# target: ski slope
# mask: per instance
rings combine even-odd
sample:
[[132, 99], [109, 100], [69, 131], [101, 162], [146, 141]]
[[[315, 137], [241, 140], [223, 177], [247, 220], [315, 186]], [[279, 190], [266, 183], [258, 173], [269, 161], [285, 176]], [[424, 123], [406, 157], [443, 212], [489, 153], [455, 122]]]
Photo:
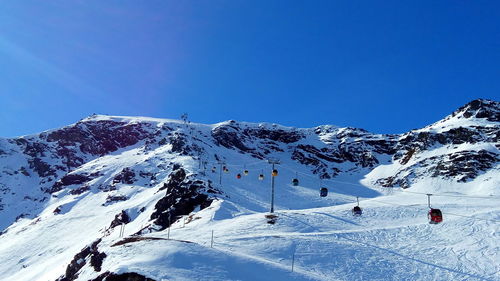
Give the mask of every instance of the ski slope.
[[[265, 217], [268, 204], [263, 198], [269, 198], [270, 181], [258, 181], [253, 173], [239, 181], [227, 174], [222, 177], [229, 198], [216, 201], [208, 208], [195, 213], [185, 221], [181, 219], [168, 230], [147, 234], [144, 238], [162, 238], [158, 240], [142, 240], [118, 246], [111, 246], [124, 238], [119, 237], [120, 226], [114, 229], [99, 243], [99, 250], [108, 254], [99, 273], [88, 266], [84, 267], [77, 280], [91, 280], [103, 272], [136, 272], [157, 280], [445, 280], [499, 280], [500, 253], [499, 249], [500, 197], [496, 194], [480, 194], [475, 197], [456, 193], [443, 193], [432, 197], [432, 205], [443, 209], [444, 223], [430, 226], [427, 221], [427, 197], [423, 194], [397, 189], [390, 193], [383, 190], [376, 191], [353, 181], [350, 185], [331, 182], [322, 184], [330, 187], [329, 197], [319, 198], [316, 180], [303, 176], [299, 187], [279, 181], [288, 176], [286, 169], [280, 169], [280, 174], [276, 179], [276, 213], [279, 217], [275, 225], [268, 224]], [[3, 259], [0, 268], [1, 280], [55, 280], [62, 274], [73, 255], [102, 235], [109, 224], [109, 217], [122, 210], [151, 205], [162, 196], [155, 189], [135, 186], [120, 189], [122, 193], [130, 195], [131, 199], [104, 207], [105, 193], [90, 193], [75, 199], [65, 214], [55, 216], [50, 213], [51, 207], [36, 220], [23, 220], [12, 226], [0, 239], [0, 252]], [[125, 226], [124, 237], [128, 237], [149, 221], [149, 216], [139, 213], [133, 222]], [[360, 204], [364, 211], [362, 216], [356, 217], [350, 213], [357, 195], [375, 195], [370, 198], [361, 197]], [[256, 201], [251, 197], [246, 200], [232, 195], [240, 194], [242, 190], [253, 191]], [[353, 194], [349, 195], [348, 186], [357, 186]], [[215, 180], [218, 174], [208, 174]]]

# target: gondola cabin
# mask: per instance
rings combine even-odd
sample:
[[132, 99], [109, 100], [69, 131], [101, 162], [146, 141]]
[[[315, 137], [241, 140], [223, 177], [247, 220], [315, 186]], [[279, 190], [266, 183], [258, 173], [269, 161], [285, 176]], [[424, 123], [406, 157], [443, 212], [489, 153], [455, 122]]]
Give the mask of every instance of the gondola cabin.
[[237, 179], [241, 179], [242, 175], [241, 177], [241, 174], [237, 174], [236, 177]]
[[272, 176], [275, 177], [278, 175], [278, 170], [274, 169], [272, 172]]
[[441, 213], [440, 209], [435, 209], [431, 208], [428, 214], [429, 222], [431, 224], [437, 224], [442, 222], [443, 221], [442, 212]]
[[328, 194], [328, 189], [326, 187], [322, 187], [320, 190], [320, 196], [322, 197], [326, 197]]
[[299, 184], [299, 180], [296, 178], [295, 177], [292, 181], [292, 185], [294, 186], [298, 186]]
[[357, 215], [358, 216], [362, 215], [362, 210], [359, 206], [355, 206], [352, 210], [353, 215]]

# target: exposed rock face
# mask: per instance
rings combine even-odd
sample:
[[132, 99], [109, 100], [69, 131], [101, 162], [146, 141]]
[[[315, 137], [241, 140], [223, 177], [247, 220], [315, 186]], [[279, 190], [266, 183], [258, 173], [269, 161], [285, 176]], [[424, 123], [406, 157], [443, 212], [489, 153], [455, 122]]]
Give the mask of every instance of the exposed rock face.
[[131, 220], [128, 214], [123, 210], [122, 209], [121, 213], [117, 214], [114, 219], [111, 223], [109, 228], [113, 228], [117, 226], [122, 224], [126, 224], [130, 222]]
[[303, 134], [298, 131], [287, 131], [280, 129], [276, 129], [272, 130], [267, 128], [248, 128], [243, 131], [243, 134], [255, 137], [261, 139], [266, 139], [274, 141], [288, 144], [297, 142], [305, 137]]
[[[426, 176], [448, 178], [464, 183], [497, 166], [500, 158], [498, 151], [479, 149], [458, 149], [461, 144], [465, 147], [484, 144], [490, 144], [500, 149], [500, 126], [497, 122], [500, 109], [500, 103], [486, 100], [475, 100], [462, 107], [446, 118], [421, 130], [413, 131], [402, 135], [396, 145], [393, 160], [404, 166], [394, 175], [386, 178], [379, 179], [377, 183], [387, 187], [399, 186], [407, 189], [413, 183]], [[447, 127], [453, 121], [460, 124], [461, 120], [475, 118], [483, 121], [478, 121], [478, 125]], [[449, 152], [427, 157], [422, 157], [426, 152], [441, 147], [448, 148]], [[484, 123], [485, 119], [493, 123]]]
[[437, 177], [450, 178], [454, 179], [458, 182], [465, 182], [475, 178], [480, 174], [494, 167], [500, 160], [498, 154], [483, 150], [477, 151], [461, 151], [456, 153], [446, 154], [425, 158], [410, 165], [400, 170], [393, 176], [386, 178], [379, 179], [376, 183], [386, 187], [393, 187], [398, 186], [404, 188], [408, 188], [416, 179], [427, 176]]
[[70, 194], [74, 195], [78, 195], [90, 190], [90, 187], [86, 185], [84, 185], [80, 187], [72, 190], [70, 190]]
[[56, 176], [56, 169], [53, 168], [48, 164], [39, 158], [38, 157], [34, 157], [34, 158], [29, 160], [30, 168], [31, 168], [41, 177]]
[[92, 122], [82, 122], [78, 123], [74, 126], [67, 127], [60, 130], [54, 131], [46, 136], [47, 142], [56, 142], [59, 148], [77, 145], [81, 152], [97, 156], [101, 156], [117, 150], [121, 148], [133, 145], [139, 141], [151, 136], [145, 128], [149, 124], [129, 124], [121, 122], [103, 120]]
[[207, 192], [213, 188], [210, 185], [200, 180], [192, 180], [187, 178], [185, 170], [179, 167], [172, 172], [167, 183], [162, 188], [162, 190], [166, 189], [166, 194], [163, 198], [159, 200], [155, 206], [155, 211], [152, 213], [151, 218], [154, 222], [162, 230], [168, 227], [179, 218], [184, 215], [188, 215], [198, 207], [201, 209], [208, 207], [212, 203], [213, 199], [210, 199], [208, 195], [202, 192]]
[[57, 279], [56, 281], [70, 281], [78, 279], [78, 272], [89, 262], [95, 271], [99, 272], [101, 269], [102, 263], [106, 256], [106, 253], [100, 253], [97, 247], [101, 240], [102, 239], [98, 239], [89, 246], [85, 247], [79, 253], [75, 255], [73, 259], [67, 267], [65, 274]]
[[168, 181], [158, 190], [163, 190], [165, 189], [172, 190], [180, 186], [180, 185], [186, 177], [186, 173], [184, 169], [182, 169], [180, 165], [177, 164], [173, 166], [173, 170], [169, 177]]
[[128, 200], [128, 197], [123, 195], [108, 195], [106, 199], [106, 202], [102, 205], [105, 206], [111, 204], [115, 202], [124, 201]]
[[456, 153], [446, 155], [445, 158], [438, 161], [435, 167], [434, 177], [438, 176], [451, 177], [456, 178], [458, 182], [464, 182], [468, 180], [476, 178], [481, 172], [484, 172], [491, 168], [500, 161], [498, 154], [483, 150], [478, 151], [463, 151]]
[[[41, 177], [47, 177], [51, 176], [56, 177], [59, 172], [66, 172], [83, 164], [91, 159], [108, 154], [122, 148], [133, 145], [142, 140], [149, 139], [154, 139], [156, 134], [152, 132], [149, 124], [129, 124], [122, 122], [110, 121], [104, 120], [96, 121], [86, 120], [64, 128], [47, 133], [43, 133], [36, 137], [20, 138], [11, 141], [20, 147], [29, 158], [28, 160], [30, 167]], [[49, 162], [59, 162], [59, 164], [49, 164], [47, 159], [52, 160]]]
[[113, 182], [113, 183], [117, 183], [132, 184], [136, 181], [134, 171], [130, 168], [124, 168], [119, 174], [114, 177]]
[[99, 173], [94, 173], [89, 175], [83, 174], [68, 174], [64, 176], [53, 185], [51, 189], [48, 190], [49, 193], [53, 193], [61, 190], [66, 186], [74, 185], [78, 185], [86, 183], [99, 176], [100, 176]]
[[187, 136], [184, 134], [175, 132], [168, 137], [165, 142], [171, 144], [172, 146], [172, 152], [175, 152], [180, 154], [181, 155], [187, 155], [191, 152], [191, 148], [188, 146], [187, 142]]
[[491, 122], [500, 122], [500, 107], [498, 102], [494, 101], [486, 100], [482, 99], [474, 100], [460, 108], [451, 115], [456, 116], [461, 114], [465, 118], [469, 118], [473, 117], [478, 118], [483, 118]]
[[270, 128], [263, 126], [247, 128], [234, 121], [227, 123], [212, 129], [212, 135], [217, 145], [247, 153], [259, 159], [264, 159], [273, 152], [290, 152], [291, 158], [303, 164], [312, 166], [312, 170], [322, 177], [329, 178], [337, 175], [340, 170], [330, 167], [332, 163], [342, 163], [348, 161], [363, 168], [372, 167], [380, 162], [374, 154], [391, 154], [395, 152], [396, 136], [388, 135], [374, 135], [362, 129], [348, 128], [341, 129], [324, 126], [316, 128], [314, 132], [323, 140], [324, 145], [318, 146], [300, 142], [306, 139], [307, 131], [302, 131], [298, 129], [290, 129]]
[[107, 272], [102, 274], [95, 279], [89, 281], [156, 281], [156, 280], [149, 278], [146, 277], [140, 274], [132, 272], [128, 273], [116, 274], [114, 273]]
[[215, 140], [218, 145], [221, 145], [227, 148], [235, 148], [240, 150], [244, 152], [248, 152], [252, 150], [243, 143], [242, 133], [239, 127], [235, 125], [225, 125], [216, 127], [212, 131], [212, 136]]

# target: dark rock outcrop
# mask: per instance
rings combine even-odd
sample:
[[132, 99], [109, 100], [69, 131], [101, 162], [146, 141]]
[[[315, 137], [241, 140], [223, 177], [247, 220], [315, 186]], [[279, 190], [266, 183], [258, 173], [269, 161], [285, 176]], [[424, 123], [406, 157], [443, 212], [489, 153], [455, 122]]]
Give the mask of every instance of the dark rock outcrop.
[[88, 182], [99, 176], [99, 173], [94, 173], [89, 175], [83, 174], [68, 174], [64, 176], [59, 180], [53, 184], [52, 188], [48, 190], [49, 193], [53, 193], [61, 190], [65, 187], [67, 186], [79, 184], [83, 184]]
[[101, 204], [104, 206], [112, 204], [116, 202], [123, 201], [129, 200], [128, 199], [128, 197], [123, 195], [108, 195], [104, 204]]
[[56, 281], [70, 281], [74, 280], [78, 278], [78, 272], [89, 262], [92, 267], [98, 272], [101, 270], [102, 263], [107, 254], [98, 251], [98, 245], [101, 241], [101, 239], [98, 239], [88, 246], [84, 248], [78, 253], [74, 257], [73, 259], [67, 267], [65, 274], [57, 279]]
[[136, 180], [134, 171], [130, 168], [124, 168], [122, 171], [113, 178], [113, 182], [114, 184], [119, 183], [129, 184], [133, 184]]
[[461, 107], [452, 114], [452, 116], [456, 116], [460, 114], [465, 118], [469, 118], [473, 117], [478, 118], [483, 118], [491, 122], [500, 122], [500, 103], [495, 101], [480, 99], [476, 99]]
[[132, 272], [128, 273], [114, 274], [116, 273], [105, 272], [96, 278], [89, 281], [156, 281], [156, 280], [149, 278], [137, 273]]
[[212, 136], [216, 142], [217, 145], [220, 145], [230, 149], [235, 148], [241, 150], [239, 151], [248, 152], [252, 150], [246, 146], [241, 140], [244, 139], [240, 136], [242, 135], [239, 127], [231, 125], [222, 125], [217, 127], [212, 130]]
[[52, 167], [44, 161], [41, 159], [37, 157], [31, 159], [29, 159], [28, 162], [31, 169], [32, 169], [41, 177], [56, 176], [56, 169]]
[[175, 132], [168, 137], [168, 143], [170, 143], [172, 147], [172, 152], [177, 153], [181, 155], [188, 155], [192, 151], [191, 150], [187, 143], [187, 138], [185, 134]]
[[70, 190], [70, 192], [69, 193], [73, 195], [78, 195], [90, 190], [90, 187], [86, 185], [84, 185], [80, 187], [75, 189]]
[[288, 144], [290, 143], [294, 143], [304, 138], [304, 135], [298, 131], [287, 131], [280, 129], [255, 128], [254, 128], [249, 129], [242, 130], [244, 135], [252, 136], [261, 139], [268, 139], [274, 141]]
[[131, 220], [129, 215], [123, 210], [122, 209], [121, 213], [117, 214], [114, 219], [111, 223], [109, 228], [113, 228], [117, 226], [122, 224], [126, 224], [130, 222]]
[[74, 125], [58, 130], [52, 132], [47, 135], [47, 141], [57, 143], [59, 147], [74, 146], [75, 144], [79, 145], [81, 152], [96, 156], [101, 156], [125, 147], [133, 145], [142, 140], [151, 137], [147, 130], [150, 124], [129, 124], [122, 122], [107, 120], [101, 120], [99, 121], [92, 121], [80, 122]]
[[181, 167], [171, 173], [167, 182], [161, 189], [166, 189], [166, 195], [161, 199], [157, 203], [151, 217], [155, 224], [160, 227], [159, 231], [165, 229], [168, 227], [180, 217], [189, 214], [197, 208], [203, 209], [209, 206], [213, 200], [209, 198], [208, 194], [203, 193], [210, 189], [214, 189], [210, 185], [206, 186], [204, 181], [198, 180], [192, 180], [187, 178], [186, 173]]
[[482, 173], [492, 168], [500, 159], [498, 155], [489, 151], [483, 150], [477, 151], [464, 151], [425, 158], [410, 165], [398, 171], [394, 176], [378, 179], [377, 184], [386, 187], [397, 187], [408, 188], [414, 180], [423, 177], [437, 177], [450, 178], [454, 179], [458, 182], [466, 182], [475, 178]]

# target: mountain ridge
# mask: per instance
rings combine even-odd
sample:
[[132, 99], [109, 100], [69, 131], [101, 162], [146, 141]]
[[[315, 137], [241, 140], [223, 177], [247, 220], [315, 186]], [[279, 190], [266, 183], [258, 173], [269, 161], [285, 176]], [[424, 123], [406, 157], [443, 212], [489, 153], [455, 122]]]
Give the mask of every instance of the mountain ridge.
[[[486, 100], [475, 100], [458, 109], [443, 119], [423, 128], [402, 134], [374, 134], [362, 129], [324, 125], [311, 128], [294, 128], [271, 123], [250, 123], [231, 120], [209, 125], [166, 119], [93, 115], [69, 126], [19, 138], [0, 139], [0, 221], [1, 237], [8, 237], [28, 224], [35, 225], [80, 213], [91, 206], [101, 211], [92, 219], [99, 223], [99, 229], [93, 229], [87, 243], [109, 236], [121, 225], [128, 225], [130, 235], [150, 235], [161, 233], [181, 219], [204, 221], [206, 217], [196, 214], [204, 212], [217, 219], [226, 219], [268, 210], [269, 191], [257, 187], [269, 180], [267, 159], [277, 158], [281, 160], [279, 178], [301, 178], [302, 189], [280, 189], [287, 184], [279, 181], [281, 200], [276, 201], [279, 210], [323, 208], [351, 203], [353, 197], [374, 198], [393, 190], [407, 189], [422, 193], [455, 192], [466, 195], [497, 196], [498, 190], [495, 185], [499, 171], [499, 130], [498, 118], [500, 103]], [[78, 271], [91, 270], [88, 276], [95, 276], [100, 270], [77, 266], [79, 258], [73, 261], [60, 255], [68, 266], [61, 280], [78, 280]], [[313, 191], [318, 185], [333, 185], [334, 197], [321, 198]], [[83, 259], [95, 259], [101, 255], [97, 249], [99, 242], [83, 254]], [[250, 180], [244, 173], [246, 169], [251, 177], [265, 173], [265, 181]], [[78, 243], [67, 247], [75, 254], [82, 244]], [[228, 174], [222, 171], [223, 165], [228, 169]], [[234, 177], [239, 173], [242, 180]]]

